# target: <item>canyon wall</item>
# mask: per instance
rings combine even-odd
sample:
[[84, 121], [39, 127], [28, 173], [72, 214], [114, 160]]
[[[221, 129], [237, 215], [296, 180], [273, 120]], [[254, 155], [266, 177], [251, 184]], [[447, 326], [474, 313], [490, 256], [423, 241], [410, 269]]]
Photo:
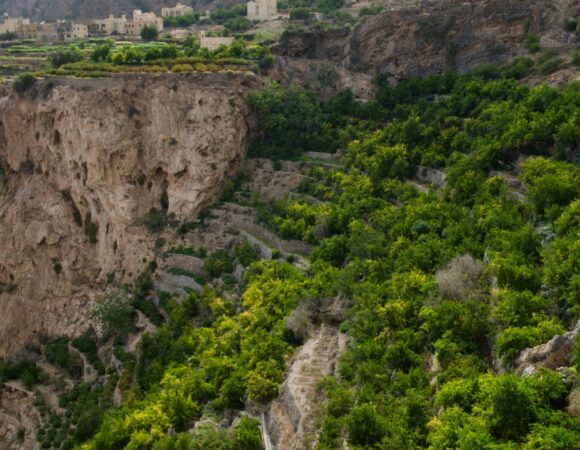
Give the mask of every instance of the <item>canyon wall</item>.
[[0, 269], [0, 356], [12, 355], [28, 342], [33, 342], [42, 334], [77, 334], [87, 327], [87, 312], [92, 299], [109, 283], [129, 283], [145, 268], [153, 256], [155, 238], [143, 226], [151, 208], [156, 208], [164, 216], [178, 220], [192, 220], [201, 208], [216, 199], [224, 183], [244, 157], [251, 126], [251, 114], [245, 98], [261, 84], [253, 74], [217, 74], [163, 75], [128, 75], [95, 80], [51, 79], [41, 81], [21, 95], [6, 87], [0, 96], [0, 164], [3, 174], [0, 196]]
[[[352, 87], [355, 93], [365, 94], [364, 82], [375, 73], [387, 73], [398, 79], [431, 74], [439, 74], [451, 69], [464, 73], [478, 66], [506, 61], [512, 57], [528, 53], [524, 45], [529, 36], [538, 36], [544, 49], [574, 48], [578, 43], [578, 36], [564, 29], [565, 21], [579, 18], [580, 0], [489, 0], [477, 1], [447, 0], [442, 1], [425, 1], [416, 6], [393, 6], [394, 2], [381, 14], [367, 17], [351, 30], [340, 30], [317, 27], [305, 31], [300, 29], [287, 31], [275, 49], [278, 58], [274, 73], [281, 80], [288, 78], [287, 73], [296, 73], [295, 81], [312, 85], [323, 84], [337, 88]], [[322, 80], [320, 70], [311, 70], [330, 64], [336, 67], [334, 74], [324, 69]]]

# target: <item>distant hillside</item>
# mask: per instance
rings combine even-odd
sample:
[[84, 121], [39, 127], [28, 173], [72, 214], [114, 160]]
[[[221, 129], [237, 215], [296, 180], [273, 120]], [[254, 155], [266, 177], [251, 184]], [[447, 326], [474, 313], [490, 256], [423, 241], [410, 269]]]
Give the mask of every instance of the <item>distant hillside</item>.
[[[110, 14], [130, 14], [133, 9], [151, 10], [159, 14], [162, 7], [175, 5], [178, 0], [0, 0], [0, 13], [7, 13], [13, 16], [24, 16], [39, 21], [43, 20], [50, 21], [63, 18], [90, 19], [104, 17]], [[180, 0], [184, 4], [191, 4], [196, 10], [200, 11], [233, 5], [241, 2], [241, 0]]]

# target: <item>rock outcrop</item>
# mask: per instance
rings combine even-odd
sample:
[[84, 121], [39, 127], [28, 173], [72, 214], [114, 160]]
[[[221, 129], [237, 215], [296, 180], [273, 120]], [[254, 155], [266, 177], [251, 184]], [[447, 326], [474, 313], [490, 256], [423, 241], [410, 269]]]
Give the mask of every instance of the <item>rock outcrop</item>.
[[86, 328], [86, 312], [92, 298], [109, 282], [129, 282], [144, 269], [153, 256], [154, 238], [143, 225], [153, 207], [159, 211], [157, 218], [191, 219], [201, 207], [215, 200], [227, 177], [233, 174], [245, 154], [251, 127], [251, 114], [245, 97], [261, 83], [251, 74], [218, 73], [210, 74], [149, 76], [145, 75], [117, 76], [99, 80], [52, 79], [41, 82], [21, 96], [6, 87], [0, 99], [0, 165], [5, 175], [5, 186], [0, 197], [0, 307], [3, 312], [0, 322], [0, 356], [10, 355], [41, 334], [76, 334]]
[[19, 382], [14, 382], [4, 386], [0, 391], [0, 449], [38, 450], [40, 447], [36, 440], [35, 433], [42, 419], [34, 405], [34, 393], [27, 391]]
[[570, 364], [570, 357], [578, 335], [580, 334], [580, 320], [575, 328], [567, 333], [553, 337], [550, 341], [532, 348], [525, 349], [518, 357], [515, 362], [516, 373], [520, 375], [531, 375], [539, 367], [544, 367], [555, 370], [561, 367], [568, 367]]
[[[576, 0], [486, 0], [482, 1], [440, 0], [423, 2], [417, 6], [392, 7], [380, 14], [366, 18], [351, 31], [316, 28], [308, 31], [298, 30], [286, 32], [275, 51], [281, 59], [278, 63], [290, 70], [295, 69], [298, 76], [302, 73], [300, 61], [306, 60], [319, 65], [321, 61], [332, 62], [336, 67], [334, 82], [338, 88], [348, 84], [348, 79], [357, 79], [359, 74], [387, 73], [398, 79], [431, 74], [439, 74], [451, 69], [464, 73], [480, 65], [502, 62], [514, 56], [527, 53], [525, 46], [527, 38], [532, 35], [538, 36], [545, 48], [573, 47], [578, 41], [577, 35], [564, 31], [564, 21], [577, 17], [580, 11], [580, 2]], [[353, 87], [360, 88], [360, 84], [351, 80]]]

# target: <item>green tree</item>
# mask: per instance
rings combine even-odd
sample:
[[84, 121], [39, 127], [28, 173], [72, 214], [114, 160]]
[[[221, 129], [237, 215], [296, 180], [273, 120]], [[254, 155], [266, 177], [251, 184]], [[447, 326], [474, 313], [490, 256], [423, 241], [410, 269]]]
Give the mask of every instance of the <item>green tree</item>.
[[135, 311], [132, 306], [132, 299], [128, 293], [124, 291], [116, 291], [99, 298], [95, 302], [93, 309], [93, 315], [102, 327], [102, 331], [105, 336], [113, 336], [121, 338], [126, 337], [134, 328]]
[[238, 450], [253, 450], [262, 448], [262, 441], [259, 426], [259, 420], [251, 419], [246, 416], [243, 416], [235, 429], [233, 439], [235, 448]]
[[157, 40], [159, 34], [158, 29], [152, 26], [147, 25], [142, 28], [141, 33], [141, 38], [145, 41], [153, 41]]
[[348, 436], [349, 441], [354, 445], [361, 446], [369, 448], [381, 441], [385, 433], [385, 419], [378, 414], [375, 406], [369, 403], [354, 407], [347, 418]]

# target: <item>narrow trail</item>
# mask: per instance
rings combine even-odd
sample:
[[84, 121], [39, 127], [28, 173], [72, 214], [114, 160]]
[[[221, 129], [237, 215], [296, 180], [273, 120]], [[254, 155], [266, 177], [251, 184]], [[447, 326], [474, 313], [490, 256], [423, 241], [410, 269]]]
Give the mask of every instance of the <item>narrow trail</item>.
[[136, 325], [136, 326], [140, 331], [137, 333], [132, 335], [129, 339], [125, 346], [125, 351], [130, 352], [134, 352], [142, 338], [144, 333], [147, 332], [151, 334], [155, 334], [157, 332], [157, 328], [141, 311], [137, 310], [138, 319]]
[[97, 378], [97, 371], [88, 360], [84, 353], [79, 350], [70, 344], [69, 343], [68, 349], [75, 354], [82, 360], [83, 364], [83, 380], [85, 383], [89, 383], [93, 381]]

